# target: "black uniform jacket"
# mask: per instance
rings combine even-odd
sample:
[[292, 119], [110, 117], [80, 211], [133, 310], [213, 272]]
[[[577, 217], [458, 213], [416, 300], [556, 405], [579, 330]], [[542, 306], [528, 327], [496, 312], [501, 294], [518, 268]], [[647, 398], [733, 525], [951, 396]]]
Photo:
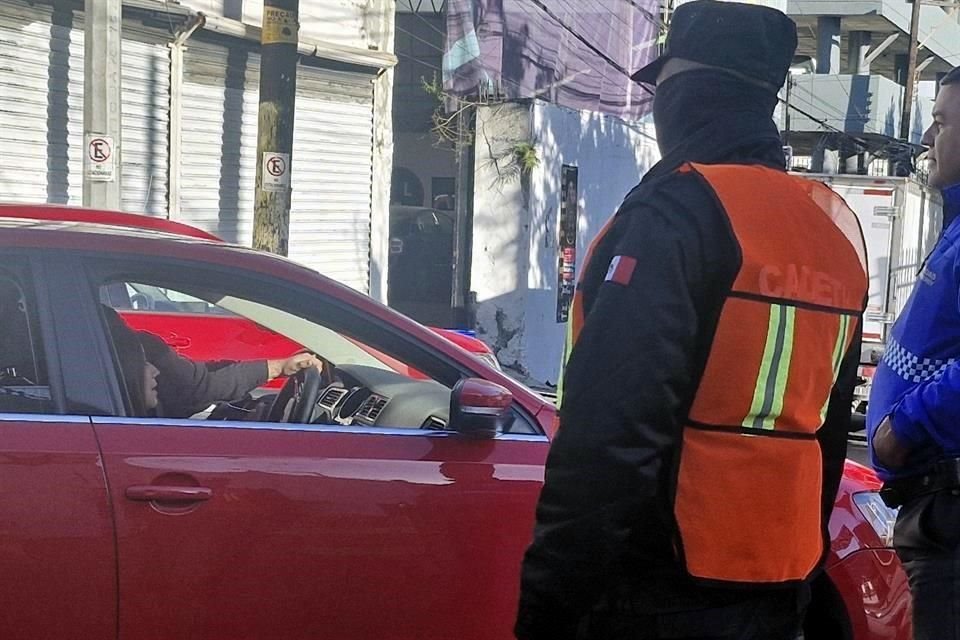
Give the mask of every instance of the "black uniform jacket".
[[[723, 302], [741, 265], [740, 250], [718, 201], [698, 175], [675, 171], [684, 162], [755, 164], [783, 169], [782, 143], [772, 122], [745, 117], [731, 119], [727, 127], [702, 129], [653, 168], [623, 202], [610, 229], [596, 248], [581, 280], [586, 321], [567, 365], [560, 427], [547, 460], [545, 483], [537, 509], [534, 540], [524, 559], [517, 634], [520, 639], [571, 637], [580, 617], [610, 592], [627, 590], [641, 609], [657, 612], [719, 606], [744, 597], [744, 589], [707, 588], [691, 581], [678, 564], [672, 545], [674, 528], [670, 495], [682, 425], [703, 370]], [[819, 436], [824, 458], [824, 524], [829, 519], [842, 471], [860, 348], [858, 336], [845, 357]], [[626, 256], [637, 260], [627, 286], [605, 279], [613, 257]], [[782, 541], [788, 554], [790, 541]]]

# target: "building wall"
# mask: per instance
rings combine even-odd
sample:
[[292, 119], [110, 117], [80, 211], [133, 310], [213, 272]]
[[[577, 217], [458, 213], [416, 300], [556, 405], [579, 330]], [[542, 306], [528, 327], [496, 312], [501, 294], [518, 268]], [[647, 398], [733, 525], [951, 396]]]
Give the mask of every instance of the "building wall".
[[529, 267], [529, 246], [532, 220], [529, 204], [530, 177], [521, 175], [513, 161], [512, 150], [516, 144], [531, 141], [531, 106], [524, 104], [506, 103], [501, 105], [477, 108], [476, 124], [472, 250], [470, 288], [477, 295], [476, 326], [478, 336], [491, 346], [502, 364], [522, 372], [525, 360], [523, 339], [524, 325], [524, 305]]
[[[370, 44], [382, 51], [385, 43], [375, 27], [371, 29], [370, 14], [380, 14], [383, 0], [301, 0], [299, 4], [300, 37], [322, 40], [340, 45], [357, 47], [366, 49]], [[208, 14], [230, 18], [257, 26], [261, 25], [264, 0], [182, 0], [181, 4]]]
[[[389, 207], [393, 154], [393, 71], [387, 68], [383, 74], [369, 76], [373, 86], [373, 148], [371, 172], [371, 200], [369, 270], [369, 294], [374, 298], [386, 303], [389, 248]], [[299, 0], [300, 37], [363, 50], [393, 52], [395, 35], [395, 0]], [[182, 4], [194, 10], [239, 21], [250, 25], [261, 26], [264, 0], [183, 0]]]
[[[172, 46], [170, 28], [179, 18], [168, 21], [130, 7], [123, 22], [122, 135], [115, 141], [122, 164], [118, 167], [123, 209], [192, 222], [208, 228], [236, 241], [249, 242], [257, 133], [258, 43], [201, 29], [182, 46]], [[296, 156], [306, 161], [294, 166], [291, 256], [385, 301], [389, 244], [389, 202], [392, 165], [392, 73], [333, 71], [305, 59], [298, 82]], [[17, 131], [19, 149], [7, 144], [8, 156], [30, 154], [28, 161], [2, 163], [7, 181], [0, 180], [0, 200], [80, 204], [82, 188], [84, 55], [82, 2], [0, 0], [0, 59], [16, 62], [0, 69], [0, 129], [10, 136]], [[301, 0], [301, 22], [305, 36], [318, 38], [335, 28], [340, 45], [391, 52], [394, 44], [394, 0]], [[262, 12], [262, 5], [243, 0], [185, 0], [190, 9], [254, 23], [250, 13]], [[337, 199], [349, 190], [336, 185], [351, 182], [352, 199]], [[322, 189], [338, 189], [335, 199], [318, 192]], [[183, 14], [171, 3], [173, 14]]]
[[435, 133], [429, 132], [420, 133], [410, 132], [397, 132], [394, 137], [395, 149], [394, 163], [396, 167], [409, 170], [417, 176], [424, 191], [424, 200], [422, 206], [432, 206], [432, 183], [434, 178], [455, 179], [457, 174], [456, 156], [449, 145], [437, 146]]
[[[791, 104], [801, 110], [791, 113], [791, 131], [817, 133], [823, 131], [822, 121], [837, 129], [856, 135], [881, 135], [896, 139], [899, 135], [904, 88], [894, 81], [878, 75], [820, 74], [804, 74], [793, 77], [795, 81], [790, 100]], [[932, 121], [933, 100], [935, 96], [935, 82], [920, 82], [914, 102], [911, 129], [911, 141], [918, 145], [923, 133]]]
[[[574, 111], [538, 101], [531, 106], [514, 105], [481, 109], [477, 129], [477, 158], [474, 206], [474, 247], [471, 289], [477, 293], [477, 334], [494, 348], [502, 364], [535, 384], [555, 386], [559, 374], [565, 327], [556, 321], [558, 281], [558, 234], [561, 169], [564, 164], [578, 166], [579, 204], [577, 251], [577, 277], [587, 248], [633, 186], [659, 158], [651, 122], [631, 123], [594, 113]], [[504, 156], [517, 142], [533, 142], [540, 160], [540, 165], [524, 177]]]

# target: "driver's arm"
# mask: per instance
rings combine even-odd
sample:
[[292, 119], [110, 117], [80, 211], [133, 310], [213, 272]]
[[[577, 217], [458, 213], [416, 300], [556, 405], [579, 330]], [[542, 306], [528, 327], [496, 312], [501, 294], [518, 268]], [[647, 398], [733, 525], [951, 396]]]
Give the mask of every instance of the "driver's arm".
[[276, 369], [283, 373], [293, 368], [293, 364], [286, 364], [294, 358], [282, 361], [258, 360], [232, 363], [214, 367], [182, 357], [157, 337], [147, 332], [139, 332], [147, 359], [161, 372], [158, 378], [158, 394], [164, 417], [185, 418], [205, 409], [215, 402], [240, 400], [249, 392], [267, 382]]

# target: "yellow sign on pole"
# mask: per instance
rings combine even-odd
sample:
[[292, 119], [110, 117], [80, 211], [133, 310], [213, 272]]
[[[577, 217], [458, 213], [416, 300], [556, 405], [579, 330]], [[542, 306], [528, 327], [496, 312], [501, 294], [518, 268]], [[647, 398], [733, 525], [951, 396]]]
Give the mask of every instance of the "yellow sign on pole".
[[298, 44], [298, 22], [296, 13], [292, 11], [270, 7], [264, 7], [263, 21], [261, 35], [261, 44], [289, 43]]

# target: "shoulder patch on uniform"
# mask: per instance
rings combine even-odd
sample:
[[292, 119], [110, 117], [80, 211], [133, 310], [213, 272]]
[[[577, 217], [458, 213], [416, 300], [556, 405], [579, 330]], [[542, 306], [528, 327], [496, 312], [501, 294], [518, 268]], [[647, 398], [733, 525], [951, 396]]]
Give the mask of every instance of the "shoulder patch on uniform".
[[635, 258], [628, 256], [615, 256], [611, 261], [610, 265], [604, 280], [626, 286], [630, 284], [637, 262]]

